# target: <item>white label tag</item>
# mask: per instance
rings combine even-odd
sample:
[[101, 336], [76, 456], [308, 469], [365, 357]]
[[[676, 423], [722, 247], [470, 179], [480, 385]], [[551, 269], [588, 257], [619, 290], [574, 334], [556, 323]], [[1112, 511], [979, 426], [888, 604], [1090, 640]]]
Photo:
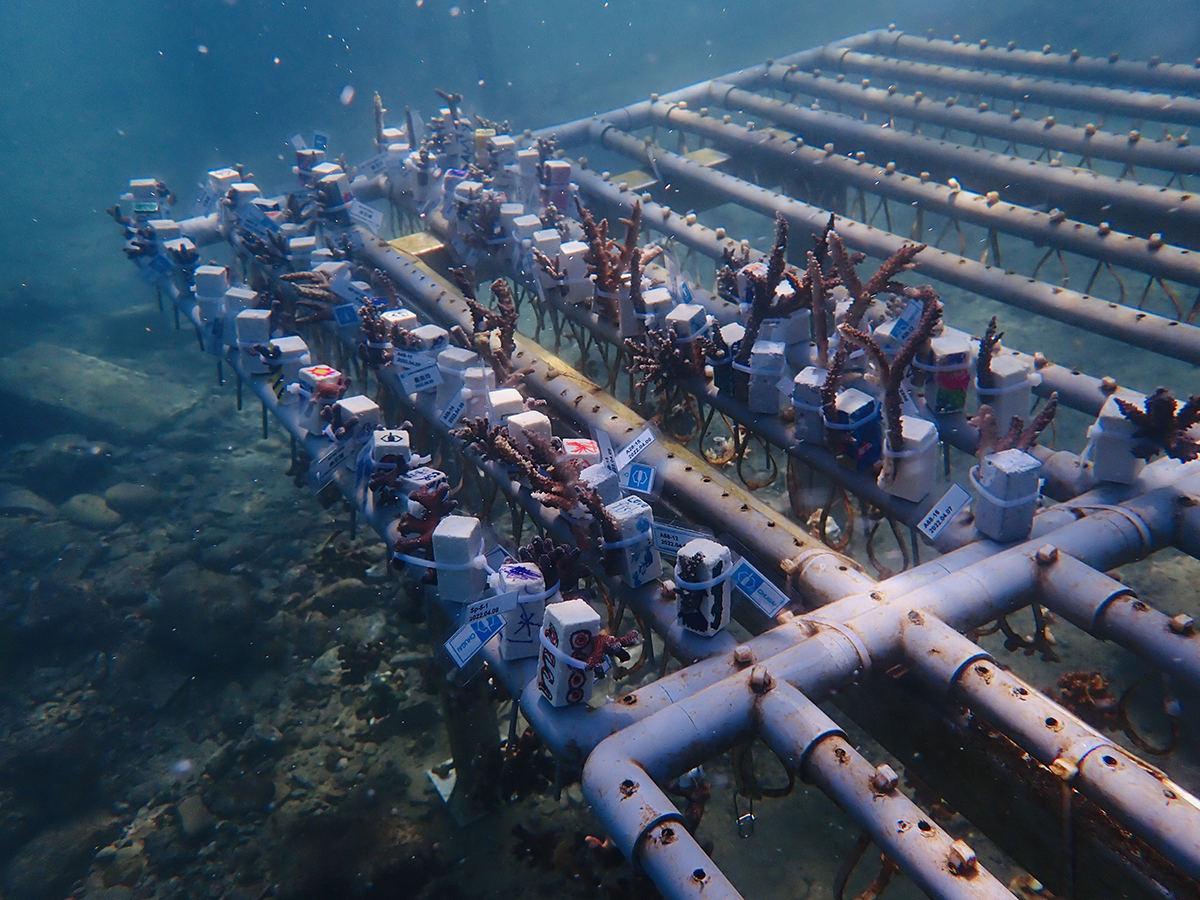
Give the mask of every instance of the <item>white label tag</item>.
[[731, 579], [734, 587], [742, 593], [757, 607], [768, 616], [774, 617], [788, 602], [787, 597], [755, 568], [743, 559], [735, 566]]
[[314, 131], [313, 136], [313, 147], [318, 150], [326, 151], [328, 144], [328, 135], [322, 132]]
[[460, 669], [490, 640], [503, 628], [504, 620], [498, 615], [493, 615], [480, 622], [470, 623], [459, 628], [450, 639], [445, 642], [444, 647]]
[[422, 351], [413, 351], [398, 349], [393, 350], [393, 362], [409, 369], [417, 369], [422, 368], [433, 362], [436, 366], [436, 362], [432, 359], [430, 355]]
[[357, 448], [351, 440], [336, 442], [331, 448], [314, 463], [311, 472], [312, 478], [319, 489], [325, 487], [331, 480], [338, 466], [348, 459]]
[[334, 280], [330, 283], [329, 287], [331, 291], [349, 302], [360, 301], [366, 300], [366, 295], [361, 289], [357, 287], [349, 277]]
[[711, 538], [711, 535], [683, 528], [658, 525], [656, 522], [655, 529], [655, 537], [656, 545], [660, 552], [674, 556], [678, 554], [679, 549], [691, 541], [698, 538]]
[[952, 485], [939, 501], [932, 507], [928, 513], [917, 526], [920, 531], [933, 541], [945, 526], [970, 500], [969, 493], [956, 483]]
[[461, 391], [449, 402], [446, 408], [439, 417], [439, 422], [449, 428], [453, 428], [463, 413], [467, 402]]
[[615, 457], [616, 470], [619, 472], [627, 467], [648, 447], [655, 441], [655, 435], [647, 428], [622, 449]]
[[308, 149], [308, 145], [307, 143], [300, 133], [296, 133], [290, 138], [290, 142], [294, 149], [297, 151]]
[[791, 398], [795, 385], [793, 377], [784, 374], [776, 384], [778, 391], [787, 398]]
[[903, 344], [913, 332], [920, 319], [924, 309], [923, 304], [918, 301], [912, 301], [905, 309], [898, 318], [891, 332], [893, 338]]
[[386, 150], [366, 160], [355, 168], [356, 174], [371, 178], [378, 176], [386, 169], [388, 161], [389, 155]]
[[351, 204], [349, 211], [350, 218], [355, 222], [375, 234], [383, 224], [384, 213], [356, 199]]
[[603, 463], [608, 468], [615, 473], [619, 473], [619, 469], [616, 463], [616, 454], [611, 439], [607, 433], [601, 430], [597, 430], [595, 434], [596, 441], [599, 446]]
[[400, 375], [400, 382], [403, 389], [406, 394], [418, 393], [435, 387], [443, 381], [442, 376], [435, 362], [422, 368], [409, 370]]
[[516, 608], [519, 594], [516, 590], [495, 596], [481, 599], [466, 606], [463, 620], [465, 624], [471, 624], [483, 621], [494, 615], [501, 615]]
[[618, 480], [619, 486], [623, 489], [631, 490], [639, 493], [648, 494], [652, 493], [656, 475], [656, 468], [641, 464], [633, 464], [621, 471]]

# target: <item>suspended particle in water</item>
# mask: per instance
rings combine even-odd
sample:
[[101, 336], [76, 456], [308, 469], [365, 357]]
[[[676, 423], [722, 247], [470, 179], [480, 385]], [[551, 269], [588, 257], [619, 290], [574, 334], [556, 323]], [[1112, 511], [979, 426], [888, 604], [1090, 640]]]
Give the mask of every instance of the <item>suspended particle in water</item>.
[[197, 51], [202, 55], [207, 55], [210, 49], [204, 44], [197, 44]]
[[415, 4], [417, 8], [422, 8], [424, 5], [425, 0], [416, 0]]
[[278, 65], [282, 64], [281, 63], [281, 59], [277, 56], [276, 55], [273, 59], [273, 64]]
[[461, 7], [457, 6], [453, 6], [449, 8], [449, 13], [451, 17], [459, 17], [462, 13]]
[[355, 90], [351, 84], [345, 84], [342, 88], [339, 94], [339, 102], [344, 106], [348, 106], [353, 102], [355, 95]]

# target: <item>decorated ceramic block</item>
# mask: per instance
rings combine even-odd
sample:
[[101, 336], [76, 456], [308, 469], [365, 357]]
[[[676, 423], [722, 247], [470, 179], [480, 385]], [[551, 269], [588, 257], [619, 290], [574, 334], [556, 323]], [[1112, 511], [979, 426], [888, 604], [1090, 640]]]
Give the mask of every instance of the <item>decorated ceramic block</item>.
[[825, 429], [821, 398], [821, 390], [827, 377], [827, 370], [810, 366], [798, 373], [793, 380], [792, 402], [794, 413], [795, 436], [799, 441], [816, 444], [824, 443]]
[[408, 470], [401, 477], [399, 481], [399, 488], [402, 494], [406, 496], [418, 490], [431, 490], [448, 480], [445, 472], [426, 466], [419, 466]]
[[445, 410], [448, 404], [457, 398], [465, 386], [464, 377], [466, 370], [480, 365], [481, 360], [477, 353], [458, 347], [448, 347], [437, 354], [437, 366], [443, 380], [437, 387], [435, 406], [439, 412]]
[[417, 349], [423, 352], [436, 354], [446, 348], [448, 341], [448, 333], [445, 329], [433, 324], [425, 324], [414, 329], [410, 332], [417, 342]]
[[412, 457], [409, 432], [402, 429], [376, 429], [369, 438], [371, 465], [377, 471], [391, 472], [397, 468], [406, 469]]
[[380, 317], [389, 334], [397, 327], [410, 332], [418, 326], [418, 319], [414, 312], [402, 308], [391, 310], [386, 310], [381, 313]]
[[883, 441], [879, 405], [875, 398], [855, 388], [846, 388], [839, 393], [835, 402], [834, 419], [825, 419], [826, 442], [834, 451], [847, 457], [854, 462], [857, 470], [862, 471], [869, 469], [880, 459]]
[[[195, 294], [199, 300], [215, 301], [219, 303], [223, 301], [225, 293], [230, 288], [230, 281], [227, 267], [216, 265], [202, 265], [196, 268], [194, 279]], [[211, 321], [210, 317], [204, 321]]]
[[667, 287], [658, 287], [643, 292], [643, 301], [646, 310], [643, 317], [644, 328], [662, 330], [667, 326], [667, 317], [675, 307], [675, 301]]
[[1095, 423], [1088, 430], [1088, 444], [1083, 455], [1090, 461], [1097, 480], [1124, 484], [1132, 484], [1145, 466], [1145, 461], [1134, 456], [1135, 443], [1133, 436], [1138, 427], [1123, 415], [1115, 400], [1119, 398], [1141, 408], [1141, 399], [1131, 391], [1120, 389], [1105, 401]]
[[536, 434], [549, 441], [552, 436], [551, 422], [547, 416], [540, 412], [531, 410], [512, 414], [505, 419], [507, 431], [515, 446], [524, 452], [528, 452], [529, 434]]
[[489, 414], [488, 394], [496, 388], [495, 372], [489, 367], [472, 367], [464, 371], [463, 377], [465, 406], [461, 417], [466, 419], [487, 418]]
[[748, 406], [752, 412], [775, 414], [779, 412], [780, 402], [778, 383], [785, 372], [786, 362], [786, 346], [782, 342], [759, 339], [755, 343], [750, 356]]
[[473, 517], [450, 515], [441, 519], [433, 531], [432, 542], [434, 560], [437, 564], [438, 597], [443, 603], [466, 604], [478, 600], [488, 585], [484, 567], [482, 530], [479, 520]]
[[702, 538], [690, 541], [679, 550], [675, 567], [677, 619], [683, 628], [694, 633], [706, 636], [714, 635], [729, 624], [732, 590], [729, 578], [733, 566], [732, 555], [728, 548], [714, 541]]
[[990, 387], [979, 386], [977, 378], [976, 388], [980, 404], [986, 404], [993, 409], [999, 430], [1003, 433], [1007, 431], [1013, 416], [1028, 420], [1032, 406], [1032, 390], [1041, 378], [1034, 375], [1031, 360], [1012, 354], [995, 356], [991, 361], [992, 383]]
[[239, 362], [243, 370], [249, 374], [264, 374], [270, 371], [269, 365], [264, 361], [256, 348], [267, 345], [270, 340], [271, 327], [269, 310], [247, 309], [238, 313], [235, 320], [237, 335], [237, 345], [239, 349]]
[[919, 417], [901, 415], [903, 446], [897, 450], [890, 449], [885, 440], [883, 448], [884, 465], [878, 480], [878, 486], [891, 495], [915, 502], [924, 498], [934, 487], [940, 465], [939, 440], [936, 424]]
[[554, 205], [559, 212], [565, 213], [571, 210], [571, 164], [565, 160], [548, 160], [542, 165], [544, 184], [544, 201], [546, 205]]
[[298, 336], [292, 335], [270, 339], [269, 346], [271, 355], [270, 364], [273, 374], [273, 380], [276, 396], [281, 399], [294, 395], [285, 393], [288, 386], [298, 382], [300, 369], [311, 366], [311, 354], [305, 341]]
[[245, 310], [254, 309], [257, 301], [257, 293], [244, 286], [235, 286], [227, 289], [224, 296], [223, 313], [223, 339], [226, 346], [233, 347], [237, 345], [237, 330], [236, 321], [238, 314]]
[[669, 329], [673, 329], [677, 340], [684, 343], [691, 343], [699, 336], [707, 332], [708, 326], [708, 317], [705, 308], [697, 304], [680, 304], [668, 313], [666, 317], [666, 324]]
[[598, 465], [602, 459], [598, 443], [590, 439], [578, 438], [562, 438], [563, 456], [568, 460], [576, 460], [584, 462], [590, 465]]
[[722, 360], [706, 359], [706, 363], [712, 368], [714, 385], [719, 391], [730, 393], [733, 389], [733, 360], [745, 335], [745, 328], [740, 322], [733, 322], [720, 327], [721, 338], [728, 349], [728, 353]]
[[618, 474], [603, 464], [594, 464], [582, 470], [579, 477], [581, 485], [596, 490], [605, 506], [615, 503], [620, 499], [621, 492]]
[[517, 241], [532, 240], [534, 234], [542, 228], [540, 217], [533, 215], [519, 215], [514, 218], [512, 223], [511, 232], [513, 236]]
[[524, 399], [518, 390], [514, 388], [502, 388], [488, 392], [488, 410], [487, 417], [490, 424], [498, 424], [502, 422], [508, 417], [524, 411]]
[[507, 562], [501, 565], [498, 575], [497, 592], [502, 594], [516, 591], [518, 595], [516, 608], [504, 613], [505, 626], [501, 632], [501, 652], [504, 659], [518, 659], [538, 656], [540, 650], [538, 636], [548, 602], [562, 601], [557, 591], [548, 599], [543, 574], [537, 564], [521, 562]]
[[539, 692], [556, 708], [586, 703], [592, 697], [593, 675], [584, 663], [601, 628], [601, 618], [583, 599], [573, 599], [546, 605], [539, 638], [540, 648], [538, 679]]
[[[380, 409], [375, 402], [363, 395], [353, 395], [337, 400], [333, 405], [328, 434], [335, 439], [363, 444], [380, 424]], [[356, 460], [347, 457], [346, 465], [353, 467]]]
[[589, 250], [588, 245], [578, 241], [569, 241], [561, 244], [558, 256], [558, 267], [564, 278], [563, 286], [567, 289], [565, 301], [572, 304], [580, 304], [590, 300], [592, 293], [592, 286], [588, 277], [587, 264], [585, 258]]
[[637, 587], [661, 576], [661, 560], [653, 535], [654, 518], [652, 508], [644, 501], [636, 497], [629, 497], [606, 506], [606, 510], [616, 523], [619, 539], [612, 544], [605, 545], [605, 549], [615, 551], [620, 561], [619, 569], [622, 578], [629, 587]]
[[976, 528], [984, 535], [999, 542], [1006, 543], [1026, 539], [1030, 534], [1034, 517], [1039, 503], [1039, 476], [1041, 464], [1035, 457], [1016, 448], [986, 455], [983, 461], [970, 475], [976, 497], [973, 507]]
[[943, 334], [930, 340], [930, 362], [918, 364], [918, 368], [928, 373], [925, 390], [925, 396], [930, 410], [936, 414], [960, 412], [964, 409], [970, 380], [971, 346], [968, 336], [953, 329], [946, 329]]

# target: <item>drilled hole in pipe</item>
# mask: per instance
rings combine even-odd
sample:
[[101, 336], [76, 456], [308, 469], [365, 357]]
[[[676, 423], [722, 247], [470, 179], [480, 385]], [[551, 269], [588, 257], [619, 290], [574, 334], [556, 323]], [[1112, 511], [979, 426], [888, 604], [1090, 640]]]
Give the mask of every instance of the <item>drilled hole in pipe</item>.
[[1052, 717], [1047, 717], [1045, 720], [1045, 725], [1049, 728], [1055, 728], [1059, 725], [1058, 720]]
[[692, 874], [692, 878], [697, 881], [703, 881], [707, 876], [705, 870], [701, 868], [696, 868]]
[[1113, 767], [1117, 766], [1117, 761], [1115, 757], [1108, 755], [1102, 757], [1103, 763], [1108, 766]]
[[928, 832], [932, 831], [933, 827], [930, 823], [924, 820], [920, 820], [918, 823], [918, 827], [920, 831], [928, 833]]

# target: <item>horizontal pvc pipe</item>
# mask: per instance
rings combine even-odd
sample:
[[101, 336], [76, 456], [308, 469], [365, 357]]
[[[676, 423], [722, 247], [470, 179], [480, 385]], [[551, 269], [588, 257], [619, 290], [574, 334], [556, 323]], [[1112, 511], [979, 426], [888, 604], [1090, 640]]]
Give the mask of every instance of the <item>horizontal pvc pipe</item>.
[[1047, 213], [1005, 202], [993, 202], [983, 195], [899, 172], [842, 154], [805, 146], [768, 131], [757, 131], [662, 103], [652, 104], [652, 113], [656, 120], [708, 138], [727, 150], [753, 153], [811, 175], [827, 178], [853, 186], [865, 192], [1031, 242], [1039, 247], [1046, 246], [1200, 288], [1200, 254], [1165, 244], [1155, 249], [1145, 237], [1139, 238], [1082, 222], [1056, 218]]
[[[533, 137], [554, 138], [560, 148], [566, 148], [587, 142], [594, 123], [601, 119], [615, 123], [627, 130], [636, 130], [648, 121], [651, 100], [644, 100], [588, 117], [544, 127], [533, 132]], [[664, 94], [660, 98], [671, 102], [693, 102], [707, 95], [711, 78]], [[762, 77], [765, 69], [776, 61], [770, 60], [765, 63], [747, 67], [721, 77], [721, 81], [741, 86], [752, 85]], [[816, 47], [794, 53], [778, 60], [786, 65], [809, 66], [816, 64], [825, 52], [825, 47]], [[838, 46], [847, 48], [870, 47], [878, 37], [873, 30], [838, 41]]]
[[762, 82], [765, 86], [853, 106], [887, 115], [1002, 139], [1009, 142], [1079, 154], [1082, 159], [1106, 159], [1132, 166], [1142, 166], [1188, 174], [1200, 173], [1200, 147], [1174, 141], [1114, 134], [1097, 130], [1090, 134], [1085, 128], [1057, 123], [1049, 118], [1036, 120], [958, 105], [952, 100], [939, 100], [841, 81], [806, 71], [775, 65], [770, 68]]
[[1200, 57], [1194, 65], [1175, 64], [1147, 61], [1126, 61], [1111, 57], [1107, 59], [1079, 55], [999, 47], [929, 38], [899, 31], [871, 31], [872, 49], [901, 56], [984, 69], [1035, 74], [1047, 78], [1062, 78], [1113, 85], [1130, 85], [1182, 93], [1200, 92]]
[[858, 825], [868, 832], [887, 858], [891, 860], [929, 896], [938, 900], [1012, 900], [1010, 891], [978, 863], [959, 873], [949, 866], [955, 840], [894, 785], [885, 791], [873, 783], [877, 770], [848, 741], [838, 725], [805, 696], [788, 685], [780, 684], [767, 691], [758, 703], [755, 714], [760, 736], [790, 769], [800, 772], [845, 810]]
[[[916, 260], [919, 271], [928, 276], [1017, 307], [1136, 346], [1191, 363], [1200, 363], [1200, 329], [1122, 306], [1098, 302], [1075, 292], [1012, 274], [944, 251], [927, 247]], [[718, 192], [732, 201], [770, 217], [781, 212], [794, 227], [809, 234], [821, 234], [828, 222], [829, 212], [699, 164], [678, 154], [656, 149], [653, 159], [659, 170]], [[843, 218], [836, 225], [847, 246], [877, 258], [887, 259], [909, 241], [894, 234]], [[643, 142], [610, 126], [597, 126], [595, 137], [602, 145], [648, 163], [649, 153]]]
[[[988, 660], [977, 660], [958, 669], [948, 683], [944, 678], [946, 670], [931, 664], [929, 654], [915, 653], [907, 657], [909, 664], [938, 687], [951, 691], [953, 696], [1000, 729], [1041, 763], [1096, 803], [1191, 876], [1200, 879], [1200, 802], [1158, 770], [1135, 758], [1019, 678]], [[956, 659], [980, 649], [952, 628], [926, 615], [919, 624], [910, 620], [905, 629], [929, 630], [937, 636], [921, 643], [936, 645], [941, 653]]]
[[831, 141], [845, 155], [861, 151], [914, 172], [929, 171], [941, 182], [953, 177], [982, 194], [995, 189], [1005, 200], [1016, 199], [1029, 206], [1060, 207], [1068, 216], [1096, 224], [1107, 220], [1117, 229], [1139, 234], [1162, 232], [1168, 242], [1199, 249], [1200, 197], [1183, 191], [1100, 174], [1090, 170], [1014, 156], [870, 123], [832, 111], [801, 106], [713, 81], [708, 102], [770, 121], [797, 132], [809, 144], [821, 146]]
[[1038, 580], [1039, 598], [1049, 609], [1094, 636], [1116, 642], [1196, 690], [1200, 690], [1200, 634], [1173, 630], [1170, 617], [1146, 604], [1127, 586], [1063, 553], [1057, 553], [1055, 559], [1047, 565], [1039, 567]]
[[908, 85], [929, 84], [974, 95], [997, 97], [1022, 102], [1033, 102], [1046, 106], [1098, 112], [1102, 116], [1113, 115], [1188, 125], [1200, 125], [1200, 101], [1191, 97], [1054, 81], [1031, 75], [1006, 75], [964, 67], [897, 59], [871, 53], [848, 51], [841, 53], [834, 51], [824, 53], [822, 65], [846, 72], [865, 73]]

